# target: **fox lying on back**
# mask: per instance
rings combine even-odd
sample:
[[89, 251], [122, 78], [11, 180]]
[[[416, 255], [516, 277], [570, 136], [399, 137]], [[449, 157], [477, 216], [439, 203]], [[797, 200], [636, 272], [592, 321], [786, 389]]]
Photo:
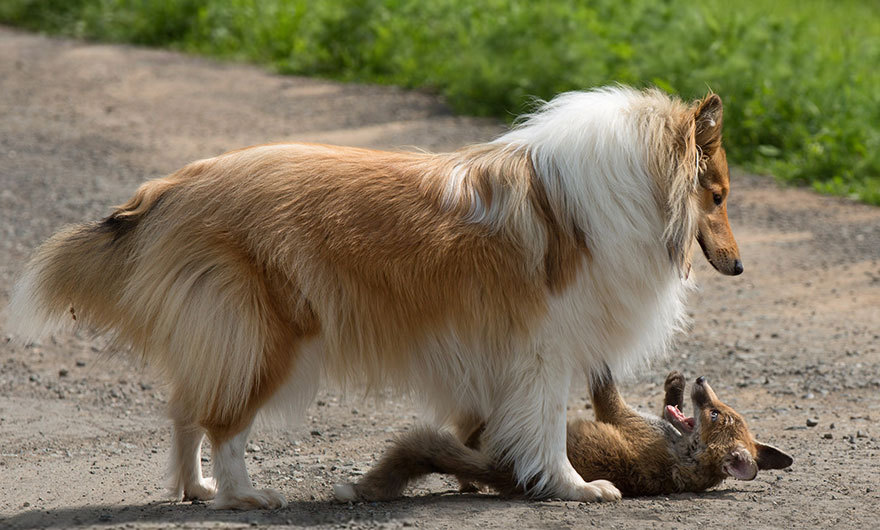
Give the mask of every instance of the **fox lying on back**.
[[[694, 417], [686, 417], [681, 413], [686, 379], [678, 372], [669, 373], [665, 383], [665, 402], [661, 417], [638, 413], [625, 404], [608, 372], [603, 383], [595, 384], [591, 398], [597, 421], [575, 420], [568, 424], [567, 451], [569, 460], [585, 481], [608, 480], [625, 496], [655, 495], [679, 492], [699, 492], [715, 486], [728, 477], [744, 480], [753, 480], [759, 469], [781, 469], [792, 465], [792, 458], [778, 449], [755, 440], [741, 415], [718, 399], [704, 377], [697, 378], [692, 388], [691, 397], [695, 412]], [[337, 485], [334, 492], [339, 500], [384, 500], [398, 497], [412, 480], [431, 473], [448, 473], [457, 475], [463, 490], [473, 489], [475, 484], [487, 485], [506, 495], [522, 494], [523, 488], [515, 480], [511, 470], [478, 450], [479, 431], [471, 434], [466, 445], [452, 434], [424, 427], [399, 439], [380, 461], [358, 484]]]

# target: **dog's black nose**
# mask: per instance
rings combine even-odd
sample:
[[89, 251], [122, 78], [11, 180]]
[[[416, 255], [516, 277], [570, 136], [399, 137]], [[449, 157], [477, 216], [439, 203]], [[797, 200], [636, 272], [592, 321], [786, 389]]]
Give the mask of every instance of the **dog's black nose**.
[[704, 384], [706, 379], [705, 378], [704, 376], [701, 376], [697, 378], [695, 382], [698, 385], [702, 385]]
[[733, 271], [733, 275], [737, 275], [741, 274], [744, 270], [743, 265], [740, 259], [736, 259], [734, 265]]

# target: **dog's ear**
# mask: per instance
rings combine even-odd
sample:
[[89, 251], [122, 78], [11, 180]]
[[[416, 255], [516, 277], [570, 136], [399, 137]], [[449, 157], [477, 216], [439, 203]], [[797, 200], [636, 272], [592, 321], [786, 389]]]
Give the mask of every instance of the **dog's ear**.
[[779, 449], [772, 446], [756, 442], [757, 456], [756, 460], [759, 469], [763, 470], [768, 469], [783, 469], [791, 466], [793, 462], [793, 458]]
[[705, 156], [711, 156], [717, 151], [721, 144], [721, 137], [723, 113], [723, 106], [721, 98], [717, 94], [711, 93], [698, 103], [695, 111], [696, 133], [696, 142]]

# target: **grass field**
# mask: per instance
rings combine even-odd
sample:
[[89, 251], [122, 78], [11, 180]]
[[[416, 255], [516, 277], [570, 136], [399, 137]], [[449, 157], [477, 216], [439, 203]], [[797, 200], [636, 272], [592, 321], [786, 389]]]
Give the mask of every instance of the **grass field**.
[[596, 0], [592, 2], [505, 0], [1, 0], [0, 22], [75, 37], [158, 46], [269, 65], [281, 72], [399, 85], [438, 91], [460, 112], [509, 118], [529, 107], [533, 96], [548, 98], [561, 91], [617, 82], [639, 86], [654, 85], [687, 98], [700, 97], [710, 88], [724, 97], [726, 142], [732, 161], [751, 170], [771, 173], [783, 181], [811, 185], [819, 191], [851, 196], [880, 205], [880, 3], [857, 0], [693, 1], [683, 0]]

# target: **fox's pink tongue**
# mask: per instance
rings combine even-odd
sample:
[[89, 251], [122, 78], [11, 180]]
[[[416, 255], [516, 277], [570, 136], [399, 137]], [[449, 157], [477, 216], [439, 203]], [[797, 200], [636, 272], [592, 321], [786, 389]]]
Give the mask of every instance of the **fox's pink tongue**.
[[689, 429], [693, 429], [695, 422], [693, 417], [687, 417], [679, 410], [677, 406], [667, 405], [667, 411], [671, 417], [681, 424]]

